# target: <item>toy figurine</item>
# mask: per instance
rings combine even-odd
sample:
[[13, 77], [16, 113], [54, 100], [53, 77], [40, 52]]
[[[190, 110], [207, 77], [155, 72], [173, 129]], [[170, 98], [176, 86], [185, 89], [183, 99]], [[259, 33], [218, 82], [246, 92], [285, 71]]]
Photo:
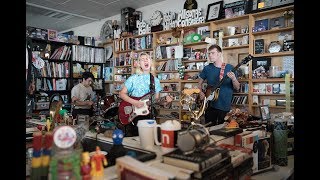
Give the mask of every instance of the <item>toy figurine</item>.
[[116, 129], [115, 131], [114, 129], [112, 136], [113, 142], [113, 146], [111, 148], [109, 153], [108, 154], [109, 165], [111, 166], [116, 164], [115, 163], [116, 158], [123, 156], [127, 154], [127, 152], [122, 143], [124, 135], [122, 130], [118, 129]]
[[90, 159], [89, 152], [83, 152], [82, 155], [81, 170], [82, 180], [91, 180], [91, 179], [90, 170], [91, 172]]
[[91, 157], [91, 175], [92, 177], [103, 178], [104, 174], [104, 166], [107, 166], [108, 163], [106, 158], [104, 154], [101, 151], [99, 146], [96, 146], [96, 150], [95, 154]]

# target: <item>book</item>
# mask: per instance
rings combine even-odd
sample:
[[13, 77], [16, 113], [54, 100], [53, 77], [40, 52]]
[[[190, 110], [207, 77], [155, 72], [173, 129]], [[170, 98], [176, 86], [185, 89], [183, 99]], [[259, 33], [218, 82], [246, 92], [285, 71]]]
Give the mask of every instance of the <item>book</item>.
[[230, 163], [231, 165], [231, 156], [228, 156], [220, 160], [216, 163], [209, 167], [201, 171], [197, 172], [194, 173], [194, 177], [197, 178], [201, 179], [218, 171], [222, 168], [229, 165]]
[[235, 136], [235, 135], [243, 132], [243, 129], [239, 128], [222, 128], [220, 129], [209, 131], [210, 135], [218, 135], [228, 137]]
[[211, 144], [208, 146], [201, 151], [197, 151], [193, 153], [186, 155], [179, 149], [177, 149], [173, 151], [163, 155], [163, 161], [164, 163], [196, 171], [200, 171], [216, 163], [220, 160], [228, 156], [229, 156], [228, 151], [228, 150], [215, 145], [216, 144]]

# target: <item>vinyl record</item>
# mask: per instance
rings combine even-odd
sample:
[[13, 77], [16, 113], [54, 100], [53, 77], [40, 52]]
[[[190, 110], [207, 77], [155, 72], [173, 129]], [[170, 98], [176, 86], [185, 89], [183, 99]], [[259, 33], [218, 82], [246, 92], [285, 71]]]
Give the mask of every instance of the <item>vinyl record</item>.
[[105, 48], [106, 54], [106, 60], [110, 59], [110, 57], [111, 59], [113, 54], [113, 50], [112, 46], [108, 46]]

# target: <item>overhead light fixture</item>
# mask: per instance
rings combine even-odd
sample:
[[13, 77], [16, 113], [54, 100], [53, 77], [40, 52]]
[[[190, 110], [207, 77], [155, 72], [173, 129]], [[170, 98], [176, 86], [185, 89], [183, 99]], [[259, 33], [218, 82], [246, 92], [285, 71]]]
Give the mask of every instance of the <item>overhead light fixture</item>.
[[82, 18], [89, 19], [95, 21], [99, 21], [100, 19], [90, 17], [77, 14], [64, 11], [51, 8], [35, 4], [27, 2], [26, 3], [27, 5], [40, 8], [44, 9], [58, 12], [63, 13], [74, 16]]

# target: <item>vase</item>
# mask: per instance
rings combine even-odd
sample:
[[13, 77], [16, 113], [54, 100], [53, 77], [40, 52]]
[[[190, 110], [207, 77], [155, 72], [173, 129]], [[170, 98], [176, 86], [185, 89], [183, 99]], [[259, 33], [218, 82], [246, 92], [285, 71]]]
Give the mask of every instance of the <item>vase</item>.
[[287, 153], [287, 121], [282, 118], [279, 118], [279, 117], [275, 119], [274, 124], [273, 136], [274, 138], [274, 150], [275, 164], [279, 165], [280, 166], [287, 166], [288, 162]]

